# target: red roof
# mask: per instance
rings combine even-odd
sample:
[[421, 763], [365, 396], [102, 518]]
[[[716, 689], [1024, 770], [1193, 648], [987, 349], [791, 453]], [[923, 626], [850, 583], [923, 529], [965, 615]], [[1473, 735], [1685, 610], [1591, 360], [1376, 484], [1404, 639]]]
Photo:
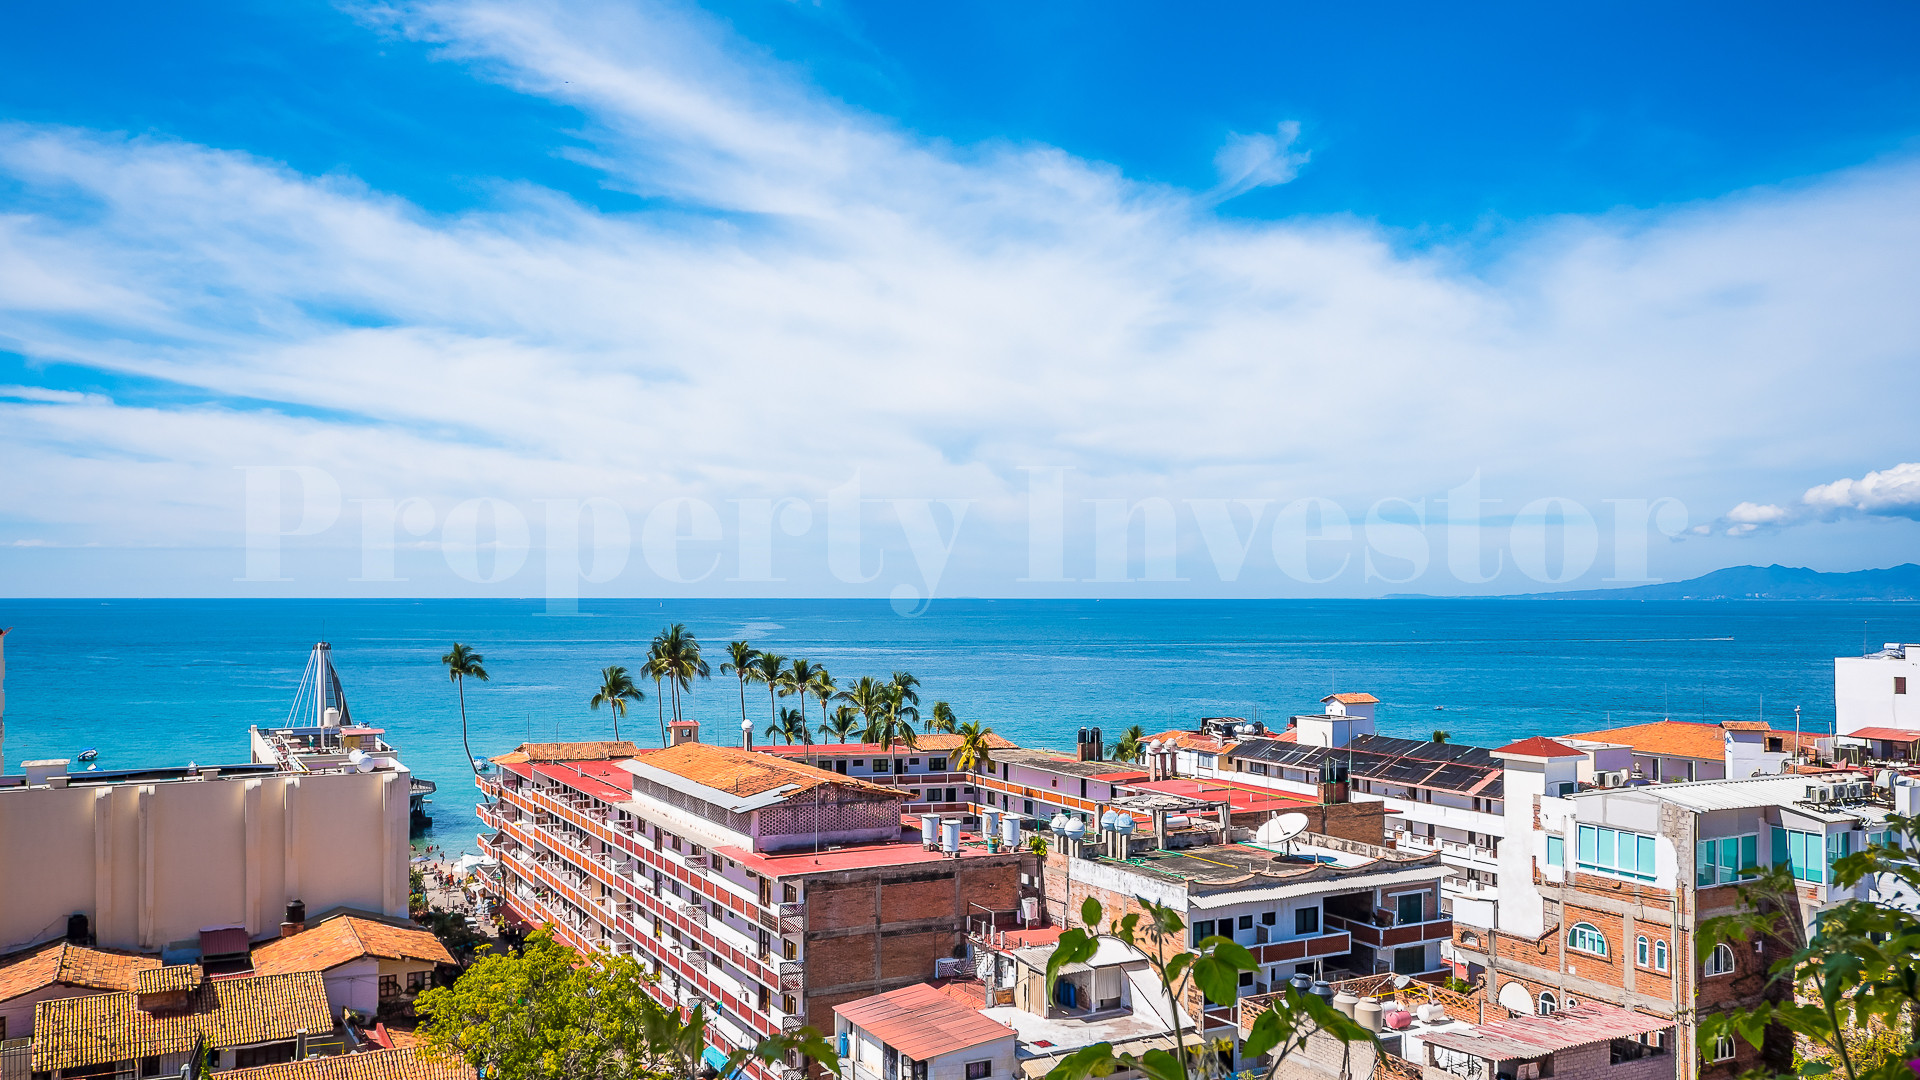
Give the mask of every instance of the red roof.
[[1769, 727], [1766, 723], [1759, 721], [1734, 721], [1730, 720], [1721, 722], [1719, 726], [1725, 730], [1734, 731], [1770, 731]]
[[1378, 703], [1379, 699], [1369, 693], [1336, 693], [1320, 699], [1321, 703], [1336, 702], [1344, 704], [1373, 704]]
[[990, 1019], [934, 987], [922, 983], [836, 1006], [833, 1012], [914, 1061], [926, 1061], [945, 1054], [1004, 1039], [1016, 1038], [1015, 1029]]
[[[784, 852], [762, 853], [731, 846], [712, 849], [752, 871], [769, 877], [788, 877], [934, 862], [949, 858], [943, 852], [925, 850], [919, 842], [889, 842], [839, 848], [817, 852], [807, 849]], [[989, 853], [983, 843], [963, 833], [959, 856], [963, 859], [988, 857]]]
[[1908, 743], [1920, 741], [1920, 730], [1904, 729], [1884, 727], [1866, 727], [1847, 733], [1847, 737], [1884, 741]]
[[632, 799], [631, 773], [610, 761], [580, 761], [575, 762], [533, 764], [531, 772], [556, 780], [573, 789], [607, 802], [624, 802]]
[[1168, 780], [1131, 784], [1134, 789], [1198, 798], [1228, 801], [1232, 813], [1244, 813], [1290, 809], [1317, 804], [1316, 797], [1287, 791], [1226, 781], [1177, 778]]
[[1536, 736], [1493, 750], [1493, 754], [1540, 758], [1562, 758], [1583, 756], [1582, 752], [1550, 739]]

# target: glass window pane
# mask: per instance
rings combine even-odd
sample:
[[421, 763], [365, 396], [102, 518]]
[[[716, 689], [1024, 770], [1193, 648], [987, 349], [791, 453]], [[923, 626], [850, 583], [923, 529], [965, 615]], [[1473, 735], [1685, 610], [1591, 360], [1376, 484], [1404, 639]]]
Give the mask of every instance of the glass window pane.
[[1595, 864], [1597, 849], [1597, 830], [1594, 826], [1581, 825], [1578, 831], [1578, 839], [1579, 845], [1578, 858], [1580, 862], [1587, 864]]
[[1564, 842], [1562, 838], [1550, 836], [1547, 840], [1547, 863], [1553, 866], [1564, 867], [1565, 863], [1564, 856]]
[[1597, 855], [1595, 860], [1597, 865], [1610, 868], [1617, 866], [1616, 855], [1616, 842], [1618, 835], [1614, 830], [1601, 828], [1598, 832]]
[[1711, 840], [1701, 840], [1696, 849], [1696, 885], [1703, 887], [1712, 885], [1716, 883], [1714, 857], [1715, 842]]
[[1637, 872], [1642, 876], [1650, 878], [1654, 876], [1655, 856], [1655, 843], [1654, 838], [1646, 836], [1637, 836], [1636, 840], [1637, 852]]
[[1739, 865], [1742, 869], [1759, 866], [1757, 851], [1757, 835], [1749, 835], [1740, 838], [1740, 860]]
[[1786, 829], [1776, 826], [1771, 829], [1770, 853], [1772, 865], [1778, 866], [1789, 862], [1789, 852]]

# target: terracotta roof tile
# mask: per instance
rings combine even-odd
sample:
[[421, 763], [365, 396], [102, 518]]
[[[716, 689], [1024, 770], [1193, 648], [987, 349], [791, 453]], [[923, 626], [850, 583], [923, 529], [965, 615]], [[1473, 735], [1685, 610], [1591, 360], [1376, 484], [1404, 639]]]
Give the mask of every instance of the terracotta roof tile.
[[301, 1029], [317, 1034], [334, 1029], [323, 979], [317, 971], [208, 980], [186, 995], [187, 1007], [179, 1012], [149, 1013], [139, 1007], [137, 994], [121, 992], [38, 1002], [35, 1009], [33, 1071], [48, 1071], [187, 1052], [203, 1034], [209, 1045], [222, 1048], [293, 1039]]
[[597, 741], [564, 743], [524, 743], [512, 752], [490, 759], [497, 763], [507, 763], [610, 760], [637, 757], [640, 752], [638, 747], [629, 741]]
[[399, 927], [368, 919], [342, 915], [327, 920], [303, 932], [256, 946], [251, 954], [255, 972], [264, 976], [302, 971], [322, 971], [365, 956], [437, 963], [453, 963], [452, 955], [430, 931], [413, 927]]
[[685, 743], [648, 754], [644, 764], [717, 790], [743, 797], [761, 794], [785, 787], [795, 794], [828, 784], [904, 799], [904, 792], [768, 754], [700, 743]]
[[60, 939], [0, 959], [0, 1002], [49, 986], [62, 984], [99, 990], [128, 991], [135, 989], [137, 974], [143, 970], [161, 966], [158, 958], [72, 945]]
[[1738, 731], [1770, 731], [1769, 727], [1766, 723], [1759, 721], [1736, 721], [1730, 720], [1721, 722], [1718, 726], [1725, 730]]
[[1150, 736], [1150, 741], [1172, 741], [1179, 747], [1183, 749], [1222, 753], [1226, 752], [1237, 746], [1238, 742], [1224, 741], [1202, 733], [1176, 730]]
[[924, 982], [837, 1006], [833, 1012], [915, 1061], [925, 1061], [943, 1054], [1017, 1035], [1014, 1029], [991, 1019]]
[[1710, 760], [1725, 760], [1725, 735], [1717, 724], [1664, 720], [1572, 735], [1565, 737], [1626, 744], [1642, 753]]
[[428, 1054], [408, 1045], [394, 1048], [317, 1058], [218, 1073], [220, 1080], [474, 1080], [475, 1071], [459, 1059]]
[[204, 979], [204, 971], [199, 964], [178, 964], [143, 970], [137, 973], [135, 989], [139, 994], [147, 994], [190, 991], [199, 986]]
[[1336, 693], [1320, 699], [1322, 703], [1337, 702], [1344, 704], [1374, 704], [1379, 702], [1378, 698], [1368, 693]]
[[1519, 756], [1547, 758], [1563, 758], [1584, 756], [1581, 751], [1544, 737], [1536, 736], [1493, 750], [1493, 754], [1507, 754]]

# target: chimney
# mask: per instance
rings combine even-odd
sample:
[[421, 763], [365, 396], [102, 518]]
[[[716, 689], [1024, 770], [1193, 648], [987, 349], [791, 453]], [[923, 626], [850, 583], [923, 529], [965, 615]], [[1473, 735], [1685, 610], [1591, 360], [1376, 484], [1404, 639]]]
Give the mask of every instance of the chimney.
[[85, 913], [77, 912], [70, 915], [68, 921], [66, 939], [68, 943], [83, 946], [91, 946], [93, 942], [90, 932], [89, 918]]
[[306, 910], [303, 900], [295, 899], [289, 901], [285, 907], [284, 920], [280, 926], [280, 933], [283, 938], [294, 936], [304, 931]]

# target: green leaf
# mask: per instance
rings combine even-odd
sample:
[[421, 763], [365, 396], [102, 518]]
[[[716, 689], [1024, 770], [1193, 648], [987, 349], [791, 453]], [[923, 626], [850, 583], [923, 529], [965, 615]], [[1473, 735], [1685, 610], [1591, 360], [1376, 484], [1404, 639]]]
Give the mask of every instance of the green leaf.
[[1193, 977], [1207, 999], [1220, 1006], [1231, 1006], [1238, 998], [1238, 970], [1211, 957], [1203, 956], [1192, 964]]
[[1242, 1042], [1241, 1054], [1245, 1058], [1256, 1058], [1264, 1055], [1281, 1041], [1288, 1032], [1288, 1025], [1283, 1024], [1281, 1015], [1270, 1007], [1256, 1018], [1248, 1035]]
[[1073, 963], [1084, 962], [1092, 957], [1098, 948], [1098, 938], [1082, 929], [1074, 928], [1062, 932], [1054, 952], [1048, 957], [1046, 973], [1046, 992], [1048, 1000], [1052, 999], [1058, 974], [1064, 967]]
[[1082, 1048], [1064, 1057], [1047, 1074], [1047, 1080], [1086, 1080], [1086, 1078], [1110, 1075], [1116, 1069], [1111, 1043], [1103, 1042]]
[[1103, 910], [1098, 900], [1089, 895], [1083, 902], [1081, 909], [1082, 923], [1090, 927], [1096, 927], [1100, 924], [1103, 914]]
[[1228, 964], [1241, 971], [1257, 970], [1260, 964], [1249, 950], [1225, 937], [1217, 937], [1206, 940], [1214, 942], [1212, 954], [1216, 959]]
[[1136, 1066], [1141, 1073], [1152, 1080], [1187, 1080], [1186, 1071], [1180, 1061], [1165, 1049], [1154, 1049], [1141, 1056]]
[[1182, 972], [1198, 958], [1196, 954], [1189, 952], [1182, 952], [1169, 959], [1166, 964], [1166, 979], [1171, 983], [1178, 981]]
[[1803, 1076], [1823, 1076], [1833, 1072], [1833, 1067], [1828, 1063], [1810, 1061], [1802, 1064], [1798, 1073]]

